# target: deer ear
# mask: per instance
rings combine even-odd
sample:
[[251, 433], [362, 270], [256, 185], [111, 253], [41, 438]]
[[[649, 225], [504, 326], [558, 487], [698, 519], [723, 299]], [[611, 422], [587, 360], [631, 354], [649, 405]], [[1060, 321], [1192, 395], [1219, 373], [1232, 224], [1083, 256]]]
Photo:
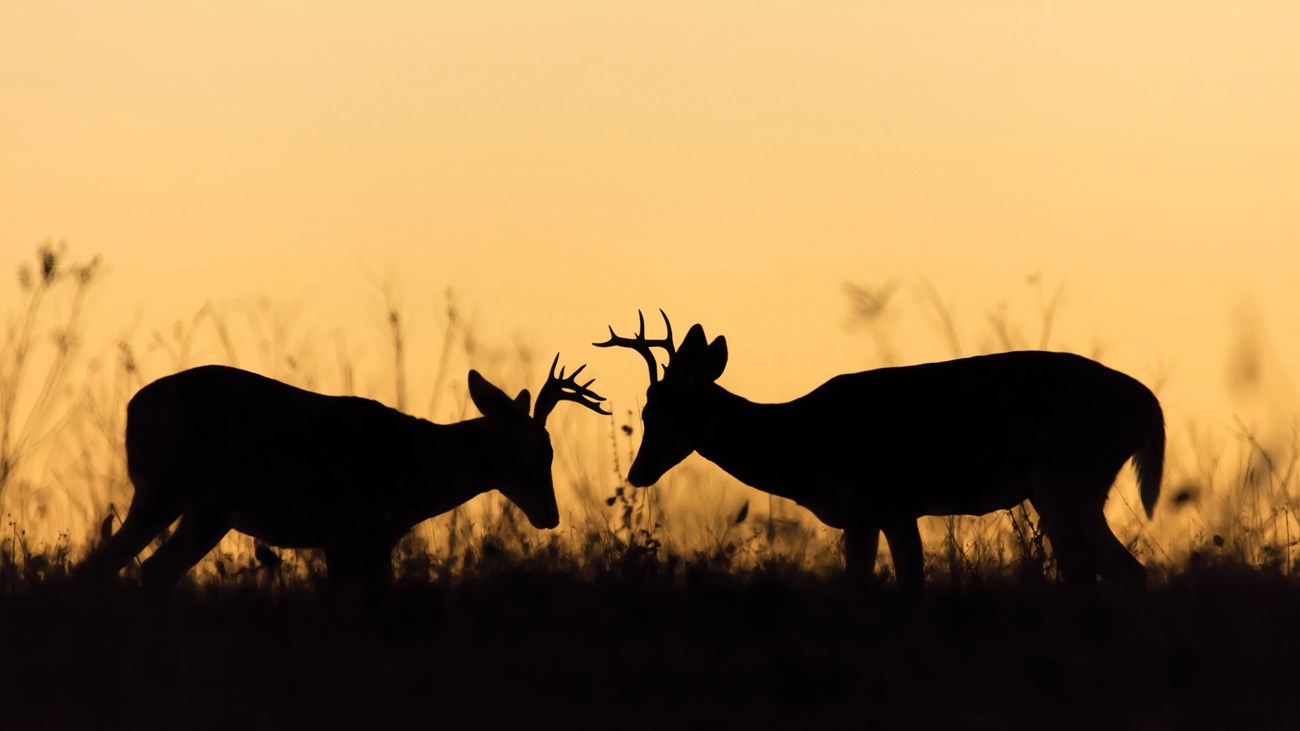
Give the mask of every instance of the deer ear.
[[702, 359], [700, 377], [708, 382], [716, 381], [722, 374], [725, 369], [728, 358], [728, 351], [725, 336], [719, 336], [709, 345]]
[[697, 351], [703, 351], [707, 346], [707, 340], [703, 329], [701, 325], [697, 323], [690, 328], [684, 338], [681, 345], [677, 350], [677, 356], [685, 352], [688, 358], [693, 358], [698, 357]]
[[475, 370], [470, 370], [468, 376], [468, 388], [471, 399], [475, 405], [484, 416], [498, 416], [517, 412], [516, 406], [506, 394], [494, 385], [489, 382]]
[[701, 325], [695, 324], [690, 328], [668, 364], [668, 371], [679, 374], [683, 377], [689, 376], [693, 381], [707, 350], [707, 340]]
[[530, 414], [530, 405], [531, 397], [528, 389], [522, 389], [515, 398], [513, 402], [516, 408], [526, 415]]

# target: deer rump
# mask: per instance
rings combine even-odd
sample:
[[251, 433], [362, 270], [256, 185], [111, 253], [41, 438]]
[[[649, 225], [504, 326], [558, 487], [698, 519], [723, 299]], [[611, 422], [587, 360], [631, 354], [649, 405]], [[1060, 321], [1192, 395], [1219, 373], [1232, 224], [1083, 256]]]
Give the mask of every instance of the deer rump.
[[[200, 380], [207, 366], [160, 379], [143, 388], [128, 404], [126, 431], [127, 468], [138, 493], [162, 489], [179, 495], [186, 512], [196, 509], [228, 516], [233, 529], [282, 547], [319, 547], [346, 535], [372, 530], [400, 535], [422, 518], [418, 509], [405, 516], [393, 507], [413, 508], [402, 470], [411, 461], [414, 445], [411, 424], [421, 421], [369, 399], [321, 395], [250, 373], [222, 368], [224, 378]], [[421, 446], [423, 458], [431, 457], [426, 446]], [[151, 424], [148, 433], [138, 425]]]
[[1163, 414], [1155, 395], [1137, 380], [1086, 358], [1071, 354], [1025, 351], [902, 367], [886, 368], [835, 377], [801, 399], [771, 407], [787, 413], [774, 416], [787, 423], [818, 426], [791, 430], [777, 443], [762, 446], [793, 459], [781, 481], [805, 480], [822, 487], [799, 496], [812, 498], [803, 505], [832, 527], [845, 527], [865, 514], [880, 522], [930, 515], [985, 514], [1045, 494], [1081, 504], [1102, 503], [1124, 462], [1135, 457], [1145, 511], [1151, 515], [1158, 495], [1164, 448]]

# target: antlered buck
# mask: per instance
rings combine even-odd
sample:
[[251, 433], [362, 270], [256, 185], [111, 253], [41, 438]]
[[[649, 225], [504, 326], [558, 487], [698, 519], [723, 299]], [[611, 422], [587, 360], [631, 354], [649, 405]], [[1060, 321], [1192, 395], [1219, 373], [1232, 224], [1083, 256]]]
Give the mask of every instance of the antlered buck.
[[[627, 347], [641, 354], [649, 364], [650, 383], [643, 412], [643, 440], [627, 477], [633, 486], [648, 486], [694, 451], [751, 487], [796, 501], [829, 526], [843, 529], [847, 570], [856, 573], [872, 572], [881, 529], [888, 540], [901, 586], [916, 589], [923, 583], [923, 555], [916, 519], [926, 515], [982, 514], [1031, 501], [1063, 576], [1068, 580], [1142, 581], [1145, 569], [1109, 529], [1102, 511], [1108, 493], [1120, 469], [1132, 457], [1145, 510], [1151, 517], [1159, 497], [1166, 439], [1161, 407], [1152, 392], [1133, 378], [1078, 355], [1038, 351], [1011, 352], [914, 366], [886, 368], [837, 376], [805, 395], [787, 403], [755, 404], [715, 384], [728, 362], [725, 337], [708, 342], [700, 324], [692, 326], [678, 349], [674, 347], [670, 322], [665, 314], [666, 338], [647, 341], [643, 316], [636, 337], [611, 336], [597, 347]], [[651, 347], [666, 350], [669, 359], [662, 379]]]
[[103, 578], [115, 574], [179, 516], [178, 528], [141, 567], [146, 586], [171, 587], [233, 528], [275, 546], [323, 548], [331, 579], [354, 577], [375, 586], [392, 581], [391, 552], [398, 540], [419, 522], [449, 510], [490, 489], [499, 489], [538, 529], [554, 528], [560, 522], [551, 475], [552, 447], [544, 422], [557, 402], [568, 399], [603, 414], [600, 396], [575, 380], [582, 367], [569, 376], [554, 373], [558, 354], [530, 416], [527, 389], [512, 399], [472, 369], [468, 376], [469, 396], [484, 416], [452, 424], [438, 424], [413, 417], [368, 399], [317, 394], [233, 367], [203, 366], [165, 377], [142, 388], [128, 404], [126, 434], [127, 467], [136, 490], [122, 527], [86, 561], [82, 573]]

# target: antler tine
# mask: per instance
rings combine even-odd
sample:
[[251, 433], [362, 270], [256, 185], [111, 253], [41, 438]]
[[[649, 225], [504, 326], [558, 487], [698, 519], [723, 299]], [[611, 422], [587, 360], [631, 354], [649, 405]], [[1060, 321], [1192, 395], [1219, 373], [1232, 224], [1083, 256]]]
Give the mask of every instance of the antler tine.
[[625, 347], [631, 349], [640, 354], [646, 360], [649, 370], [650, 383], [654, 384], [659, 380], [658, 373], [658, 365], [651, 348], [656, 347], [663, 348], [667, 353], [670, 359], [675, 353], [675, 347], [673, 342], [671, 325], [666, 314], [660, 309], [660, 313], [664, 320], [667, 334], [663, 339], [647, 339], [643, 312], [638, 309], [638, 332], [634, 338], [619, 337], [609, 325], [610, 338], [602, 343], [592, 343], [597, 347]]
[[595, 379], [590, 379], [584, 384], [577, 384], [576, 376], [584, 370], [586, 365], [580, 365], [572, 374], [565, 375], [565, 368], [561, 366], [557, 377], [555, 369], [558, 364], [559, 353], [553, 361], [547, 381], [539, 391], [534, 409], [534, 419], [544, 424], [551, 411], [562, 400], [572, 401], [603, 415], [611, 415], [611, 412], [604, 410], [600, 403], [606, 399], [589, 388]]
[[675, 348], [671, 324], [664, 310], [661, 307], [659, 310], [664, 321], [666, 329], [666, 336], [664, 340], [666, 344], [662, 346], [667, 351], [670, 358], [675, 354]]

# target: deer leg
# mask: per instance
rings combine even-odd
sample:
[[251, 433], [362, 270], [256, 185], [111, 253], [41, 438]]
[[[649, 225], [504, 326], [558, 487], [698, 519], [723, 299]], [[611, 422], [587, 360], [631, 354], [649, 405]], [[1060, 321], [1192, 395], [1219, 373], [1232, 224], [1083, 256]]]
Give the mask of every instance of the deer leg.
[[146, 587], [165, 590], [173, 588], [186, 573], [217, 545], [229, 530], [228, 524], [216, 514], [205, 514], [201, 509], [184, 514], [176, 531], [142, 566], [142, 580]]
[[1087, 510], [1078, 504], [1066, 503], [1052, 497], [1040, 494], [1030, 499], [1040, 518], [1040, 528], [1048, 539], [1060, 574], [1065, 581], [1071, 583], [1085, 583], [1095, 581], [1097, 572], [1089, 545], [1088, 530], [1084, 515]]
[[899, 585], [904, 591], [913, 592], [920, 591], [924, 585], [923, 549], [916, 520], [908, 520], [884, 529], [892, 556]]
[[382, 591], [392, 584], [394, 577], [392, 562], [392, 545], [381, 541], [366, 542], [336, 546], [326, 549], [326, 564], [330, 579], [337, 583], [361, 584], [367, 592]]
[[842, 541], [845, 559], [845, 573], [853, 578], [864, 577], [872, 581], [875, 579], [874, 569], [877, 556], [880, 533], [879, 529], [875, 528], [858, 527], [843, 530]]
[[1096, 567], [1105, 581], [1130, 586], [1143, 586], [1145, 579], [1145, 567], [1128, 550], [1109, 527], [1102, 512], [1098, 510], [1087, 519], [1085, 528], [1089, 546], [1092, 551]]
[[121, 527], [83, 562], [77, 573], [79, 577], [90, 579], [108, 579], [114, 576], [135, 557], [165, 528], [181, 515], [181, 507], [159, 498], [158, 492], [142, 493], [137, 491]]

